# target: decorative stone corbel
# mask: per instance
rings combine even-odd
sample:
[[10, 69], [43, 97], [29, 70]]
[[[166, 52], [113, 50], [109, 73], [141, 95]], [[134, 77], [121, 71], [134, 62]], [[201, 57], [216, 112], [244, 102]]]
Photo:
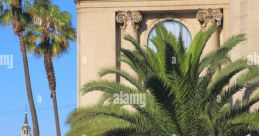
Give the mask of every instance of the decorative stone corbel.
[[196, 16], [201, 25], [202, 28], [206, 28], [208, 24], [209, 22], [210, 24], [210, 22], [214, 24], [215, 22], [219, 28], [222, 24], [222, 20], [223, 16], [222, 10], [220, 8], [214, 9], [208, 8], [210, 9], [199, 9]]
[[138, 29], [139, 25], [138, 27], [138, 22], [139, 24], [142, 20], [142, 16], [140, 12], [141, 11], [122, 11], [118, 12], [118, 13], [116, 17], [116, 21], [121, 24], [121, 29], [126, 29], [128, 25], [131, 25], [134, 29]]

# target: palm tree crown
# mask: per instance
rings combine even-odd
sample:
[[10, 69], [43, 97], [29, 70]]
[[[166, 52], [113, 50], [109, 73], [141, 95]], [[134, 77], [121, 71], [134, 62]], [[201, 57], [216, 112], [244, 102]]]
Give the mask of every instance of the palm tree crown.
[[56, 128], [56, 132], [57, 136], [61, 136], [59, 121], [58, 108], [56, 96], [56, 81], [53, 63], [52, 59], [55, 57], [60, 55], [66, 52], [69, 47], [69, 41], [75, 41], [75, 30], [72, 26], [71, 21], [71, 17], [69, 13], [61, 11], [58, 6], [51, 5], [50, 1], [43, 1], [39, 0], [35, 2], [33, 7], [30, 3], [26, 3], [26, 7], [27, 7], [26, 11], [32, 16], [33, 22], [27, 28], [25, 35], [26, 37], [27, 49], [35, 54], [44, 58], [44, 64], [46, 72], [50, 90], [51, 97], [53, 101], [53, 107], [54, 111]]
[[72, 26], [71, 21], [71, 17], [69, 13], [67, 12], [60, 11], [59, 7], [57, 6], [49, 5], [48, 8], [40, 6], [33, 6], [29, 4], [27, 4], [28, 11], [31, 15], [33, 17], [34, 23], [29, 26], [26, 35], [26, 40], [28, 44], [28, 49], [37, 55], [43, 56], [45, 51], [47, 50], [51, 52], [51, 56], [54, 57], [66, 52], [69, 47], [69, 42], [70, 40], [74, 41], [75, 39], [75, 30]]
[[27, 54], [24, 36], [25, 26], [26, 28], [27, 24], [31, 22], [31, 18], [29, 14], [25, 12], [24, 11], [24, 4], [22, 0], [0, 0], [0, 24], [5, 25], [12, 25], [14, 33], [19, 39], [23, 62], [25, 76], [26, 86], [27, 95], [30, 107], [31, 115], [32, 113], [33, 128], [33, 132], [34, 136], [38, 136], [39, 135], [39, 131], [37, 115], [34, 103], [32, 89], [31, 90], [31, 85], [29, 69], [28, 63]]
[[[86, 93], [101, 89], [104, 93], [103, 97], [96, 106], [90, 106], [78, 109], [69, 116], [68, 122], [71, 126], [71, 130], [67, 135], [73, 135], [88, 134], [96, 136], [111, 136], [116, 135], [116, 136], [128, 134], [133, 136], [170, 136], [173, 134], [184, 136], [198, 136], [202, 135], [217, 136], [228, 136], [245, 135], [259, 132], [259, 116], [257, 112], [250, 112], [250, 107], [259, 101], [259, 95], [244, 99], [242, 103], [231, 106], [229, 101], [235, 93], [242, 90], [247, 91], [255, 89], [259, 82], [259, 70], [257, 66], [248, 65], [246, 59], [240, 59], [233, 61], [230, 60], [228, 54], [235, 46], [246, 39], [244, 34], [235, 35], [231, 37], [219, 48], [203, 57], [201, 57], [204, 48], [211, 35], [217, 30], [217, 26], [211, 26], [208, 30], [198, 32], [191, 43], [189, 50], [185, 49], [181, 37], [178, 39], [171, 33], [166, 30], [162, 24], [157, 26], [157, 34], [152, 40], [156, 49], [156, 53], [148, 47], [144, 48], [139, 45], [137, 41], [130, 36], [126, 36], [125, 39], [131, 42], [135, 50], [122, 49], [121, 61], [127, 64], [133, 69], [137, 76], [135, 77], [126, 72], [116, 68], [105, 68], [101, 70], [99, 74], [101, 77], [110, 74], [117, 74], [129, 81], [134, 86], [127, 86], [116, 81], [102, 80], [103, 79], [90, 81], [83, 86], [82, 91]], [[131, 106], [135, 107], [136, 112], [130, 112], [121, 105], [117, 105], [112, 102], [113, 95], [120, 92], [129, 93], [145, 93], [147, 97], [146, 107], [142, 107], [136, 104]], [[177, 58], [176, 64], [171, 63], [173, 56]], [[235, 84], [230, 83], [237, 75]], [[109, 105], [102, 103], [109, 100]], [[224, 66], [220, 70], [219, 66]], [[246, 87], [248, 82], [250, 87]], [[217, 98], [221, 98], [219, 102]]]

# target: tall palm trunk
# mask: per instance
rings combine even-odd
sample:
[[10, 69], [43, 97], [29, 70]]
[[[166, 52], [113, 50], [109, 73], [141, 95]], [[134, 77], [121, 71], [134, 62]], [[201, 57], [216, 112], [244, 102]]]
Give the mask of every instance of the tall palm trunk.
[[26, 85], [27, 95], [29, 103], [31, 113], [33, 126], [33, 136], [39, 136], [39, 129], [37, 115], [34, 103], [32, 91], [31, 86], [30, 75], [29, 71], [27, 55], [26, 50], [25, 43], [24, 39], [23, 34], [24, 33], [20, 32], [18, 34], [20, 45], [20, 49], [22, 54], [24, 70], [25, 75]]
[[57, 104], [56, 95], [56, 82], [54, 70], [52, 59], [52, 55], [50, 50], [46, 50], [44, 53], [44, 63], [47, 76], [49, 84], [49, 86], [51, 93], [51, 97], [53, 101], [54, 114], [55, 118], [56, 131], [56, 135], [59, 136], [61, 136], [59, 120], [58, 108]]

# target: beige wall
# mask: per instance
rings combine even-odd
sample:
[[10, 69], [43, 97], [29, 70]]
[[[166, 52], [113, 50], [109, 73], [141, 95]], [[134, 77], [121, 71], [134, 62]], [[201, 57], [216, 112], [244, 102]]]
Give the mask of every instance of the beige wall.
[[[98, 70], [104, 66], [111, 65], [115, 65], [115, 24], [114, 20], [115, 20], [114, 12], [107, 10], [103, 9], [85, 8], [87, 9], [78, 10], [78, 68], [78, 92], [83, 84], [87, 81], [98, 78], [97, 74]], [[86, 95], [82, 98], [80, 93], [78, 93], [78, 105], [84, 105], [91, 104], [97, 101], [96, 96], [99, 96], [99, 93], [93, 93]], [[114, 77], [109, 77], [112, 78]]]
[[229, 0], [231, 1], [230, 6], [230, 17], [229, 15], [231, 27], [230, 28], [230, 33], [231, 35], [239, 33], [246, 33], [248, 39], [243, 45], [236, 48], [231, 55], [233, 59], [241, 57], [248, 57], [246, 56], [254, 53], [252, 52], [258, 52], [259, 54], [259, 49], [257, 45], [259, 44], [259, 32], [258, 34], [259, 26], [259, 20], [258, 16], [259, 12], [259, 1], [257, 0]]
[[[259, 32], [259, 25], [258, 27], [259, 21], [258, 15], [259, 13], [259, 1], [257, 0], [230, 0], [230, 15], [232, 16], [229, 16], [231, 25], [229, 28], [230, 35], [241, 33], [246, 33], [247, 35], [248, 40], [242, 44], [242, 45], [235, 48], [231, 53], [231, 58], [233, 59], [237, 59], [242, 57], [245, 58], [249, 55], [253, 55], [255, 53], [259, 55], [259, 35], [258, 30]], [[236, 98], [240, 98], [243, 96], [243, 92], [238, 92], [240, 93], [236, 94]], [[258, 103], [257, 106], [259, 106]], [[234, 101], [236, 100], [235, 98]]]
[[[220, 42], [227, 39], [230, 35], [242, 32], [247, 32], [249, 40], [242, 46], [235, 49], [231, 54], [231, 58], [245, 57], [250, 53], [255, 51], [259, 52], [259, 47], [256, 46], [259, 44], [259, 33], [257, 33], [259, 25], [259, 20], [258, 16], [259, 12], [259, 0], [82, 0], [77, 3], [78, 15], [78, 91], [86, 81], [98, 78], [97, 73], [100, 68], [107, 66], [116, 66], [116, 46], [119, 46], [120, 32], [119, 24], [116, 23], [115, 16], [117, 11], [127, 11], [129, 10], [134, 11], [138, 10], [142, 12], [143, 19], [140, 24], [139, 34], [141, 43], [146, 44], [148, 33], [152, 27], [159, 19], [170, 18], [176, 19], [186, 25], [189, 29], [193, 37], [196, 32], [200, 30], [200, 25], [195, 16], [199, 8], [223, 8], [223, 29], [220, 34]], [[101, 93], [93, 93], [82, 96], [79, 92], [78, 95], [78, 106], [81, 106], [96, 103]], [[105, 77], [109, 79], [115, 79], [115, 75], [114, 77]]]

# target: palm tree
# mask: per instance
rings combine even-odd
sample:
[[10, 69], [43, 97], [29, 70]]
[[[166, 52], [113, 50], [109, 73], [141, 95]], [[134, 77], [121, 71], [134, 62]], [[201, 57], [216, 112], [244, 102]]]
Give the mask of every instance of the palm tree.
[[[121, 61], [127, 64], [133, 69], [137, 76], [135, 77], [126, 72], [116, 68], [105, 68], [101, 70], [99, 74], [101, 77], [110, 74], [117, 74], [129, 81], [133, 86], [126, 86], [115, 81], [103, 80], [97, 80], [91, 81], [85, 84], [81, 90], [85, 93], [100, 90], [104, 92], [103, 97], [97, 105], [77, 109], [67, 118], [72, 130], [67, 135], [69, 136], [87, 134], [97, 136], [118, 136], [122, 135], [143, 136], [155, 136], [159, 135], [166, 136], [170, 136], [174, 134], [182, 136], [198, 136], [202, 135], [215, 136], [228, 136], [245, 135], [259, 132], [259, 116], [257, 112], [250, 112], [250, 107], [259, 101], [259, 94], [249, 99], [245, 99], [242, 103], [231, 106], [229, 101], [236, 92], [243, 90], [248, 91], [257, 87], [259, 83], [259, 67], [248, 65], [246, 59], [240, 59], [233, 61], [229, 59], [228, 54], [235, 46], [246, 39], [244, 34], [235, 35], [231, 37], [218, 49], [201, 58], [201, 55], [206, 44], [211, 35], [217, 30], [216, 26], [212, 26], [208, 30], [198, 32], [194, 38], [188, 50], [184, 48], [181, 38], [177, 39], [173, 34], [167, 31], [163, 25], [156, 26], [156, 35], [152, 40], [156, 48], [156, 52], [149, 48], [143, 48], [131, 36], [125, 36], [126, 40], [130, 41], [135, 48], [135, 50], [122, 49], [122, 54]], [[123, 107], [124, 105], [117, 105], [112, 103], [113, 95], [121, 92], [126, 93], [143, 93], [147, 95], [146, 107], [142, 107], [136, 104], [132, 105], [136, 111], [131, 113]], [[235, 85], [229, 82], [238, 74]], [[176, 64], [172, 64], [172, 57], [178, 58]], [[224, 66], [219, 71], [218, 66]], [[103, 104], [105, 101], [110, 103]], [[217, 98], [221, 98], [219, 102]], [[249, 87], [246, 86], [249, 82]]]
[[28, 43], [27, 50], [31, 51], [37, 55], [44, 57], [44, 64], [47, 77], [51, 94], [51, 97], [53, 101], [54, 115], [55, 116], [56, 132], [57, 136], [61, 136], [60, 129], [59, 121], [58, 108], [56, 94], [56, 81], [53, 63], [53, 58], [61, 55], [66, 52], [69, 47], [69, 40], [75, 41], [75, 30], [71, 24], [71, 17], [69, 13], [60, 11], [59, 7], [45, 3], [43, 7], [40, 3], [36, 3], [34, 7], [33, 5], [27, 4], [27, 8], [28, 12], [32, 16], [34, 20], [34, 24], [28, 25], [28, 31], [26, 31], [26, 42]]
[[33, 125], [33, 132], [34, 136], [39, 136], [39, 129], [37, 115], [34, 103], [32, 89], [31, 90], [31, 85], [29, 69], [27, 56], [26, 51], [26, 47], [24, 39], [24, 33], [26, 25], [29, 21], [30, 19], [27, 13], [25, 13], [23, 7], [22, 0], [0, 0], [1, 5], [0, 8], [1, 12], [0, 13], [0, 23], [3, 25], [12, 25], [14, 34], [18, 36], [20, 44], [20, 48], [22, 55], [24, 69], [26, 85], [27, 95], [31, 112]]

